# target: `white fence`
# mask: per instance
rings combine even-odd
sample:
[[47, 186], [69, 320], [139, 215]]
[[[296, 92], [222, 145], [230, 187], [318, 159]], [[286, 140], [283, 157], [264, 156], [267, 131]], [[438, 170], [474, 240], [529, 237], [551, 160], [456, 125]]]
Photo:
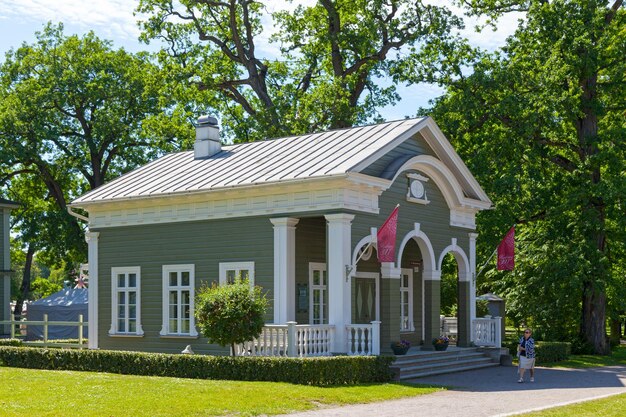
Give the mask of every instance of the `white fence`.
[[330, 355], [331, 347], [334, 341], [334, 326], [326, 325], [299, 325], [295, 322], [289, 322], [285, 325], [265, 325], [261, 334], [257, 339], [235, 346], [235, 352], [237, 356], [285, 356], [294, 357], [325, 356]]
[[348, 355], [380, 355], [380, 321], [374, 321], [369, 324], [350, 324], [346, 326], [347, 334], [347, 351]]
[[[235, 355], [240, 356], [272, 356], [297, 357], [330, 356], [335, 342], [335, 327], [331, 325], [299, 325], [295, 322], [289, 322], [284, 325], [265, 325], [259, 338], [235, 346]], [[380, 351], [380, 334], [379, 330], [380, 322], [373, 322], [369, 324], [352, 324], [346, 326], [347, 334], [346, 346], [348, 355], [378, 355]]]
[[484, 346], [500, 348], [502, 344], [501, 323], [501, 317], [495, 317], [485, 316], [487, 317], [474, 319], [472, 325], [474, 336], [473, 341], [476, 346]]
[[[43, 326], [43, 341], [23, 341], [23, 345], [36, 346], [41, 346], [45, 347], [49, 346], [62, 347], [70, 347], [82, 349], [88, 346], [84, 343], [83, 332], [83, 328], [89, 325], [83, 321], [83, 314], [79, 315], [79, 319], [78, 322], [59, 321], [48, 321], [48, 314], [43, 314], [43, 321], [14, 320], [13, 315], [10, 321], [0, 321], [0, 325], [10, 325], [10, 337], [13, 339], [16, 335], [16, 327], [22, 328], [30, 325]], [[49, 326], [78, 326], [78, 343], [61, 343], [49, 340], [48, 337], [48, 330]]]

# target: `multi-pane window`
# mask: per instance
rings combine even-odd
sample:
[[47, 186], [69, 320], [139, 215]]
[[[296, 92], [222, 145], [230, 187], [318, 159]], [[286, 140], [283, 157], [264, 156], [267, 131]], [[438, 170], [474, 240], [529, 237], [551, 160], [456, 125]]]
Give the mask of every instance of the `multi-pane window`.
[[160, 334], [164, 336], [168, 335], [197, 336], [194, 320], [194, 297], [195, 279], [194, 275], [195, 270], [194, 265], [163, 265], [163, 324]]
[[219, 281], [220, 285], [233, 283], [239, 275], [243, 279], [248, 279], [251, 286], [254, 286], [254, 262], [242, 261], [244, 262], [224, 262], [219, 264]]
[[400, 294], [400, 315], [401, 331], [413, 331], [412, 315], [413, 305], [412, 307], [413, 277], [413, 271], [410, 269], [403, 269], [401, 271]]
[[112, 272], [112, 320], [110, 334], [131, 335], [143, 335], [140, 317], [140, 267], [113, 267]]
[[326, 265], [322, 263], [309, 263], [310, 297], [310, 324], [328, 324], [328, 305], [327, 276]]

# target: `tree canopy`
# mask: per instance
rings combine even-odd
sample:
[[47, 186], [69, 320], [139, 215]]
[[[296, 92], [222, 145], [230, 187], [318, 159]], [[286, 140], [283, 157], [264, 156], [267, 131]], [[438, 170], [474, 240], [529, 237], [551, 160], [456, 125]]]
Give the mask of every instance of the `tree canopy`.
[[499, 1], [464, 1], [470, 12], [496, 18], [509, 11], [526, 10], [526, 17], [500, 52], [476, 54], [472, 75], [459, 77], [447, 85], [448, 93], [436, 102], [433, 114], [496, 203], [496, 210], [482, 214], [480, 219], [484, 251], [495, 246], [511, 224], [518, 224], [518, 261], [514, 274], [493, 274], [486, 285], [508, 296], [510, 308], [519, 319], [531, 317], [553, 337], [570, 338], [576, 333], [598, 353], [609, 353], [605, 332], [607, 296], [615, 292], [615, 282], [623, 282], [624, 258], [617, 254], [623, 253], [626, 228], [622, 199], [626, 192], [626, 141], [626, 79], [625, 38], [626, 16], [621, 1]]
[[163, 117], [163, 109], [167, 109], [167, 99], [160, 95], [157, 70], [146, 53], [130, 54], [122, 49], [114, 50], [109, 42], [101, 40], [91, 32], [82, 37], [63, 35], [63, 26], [49, 24], [36, 37], [36, 42], [9, 51], [0, 67], [0, 187], [8, 189], [8, 197], [23, 203], [14, 213], [18, 221], [15, 228], [21, 244], [34, 250], [47, 252], [52, 263], [63, 260], [84, 261], [86, 253], [82, 227], [66, 212], [68, 201], [137, 166], [172, 148], [171, 141], [175, 138], [164, 133], [171, 132], [167, 127], [161, 129], [162, 135], [153, 127], [144, 123], [148, 117]]
[[[440, 63], [432, 57], [433, 45], [453, 44], [455, 29], [462, 26], [462, 21], [450, 13], [445, 7], [420, 1], [396, 0], [321, 0], [310, 6], [298, 6], [292, 11], [266, 12], [267, 3], [253, 0], [185, 0], [174, 3], [169, 0], [140, 0], [138, 11], [148, 16], [141, 24], [143, 41], [161, 39], [169, 46], [160, 55], [162, 65], [169, 68], [172, 83], [186, 85], [190, 83], [207, 94], [201, 96], [211, 109], [222, 116], [222, 123], [235, 139], [245, 141], [352, 126], [370, 120], [379, 120], [379, 107], [398, 101], [395, 84], [384, 86], [384, 77], [398, 81], [406, 80], [404, 68], [420, 56], [423, 66]], [[271, 46], [279, 48], [280, 58], [268, 57], [261, 47], [268, 37], [261, 32], [270, 28], [270, 18], [274, 25], [274, 31], [270, 38]], [[412, 74], [411, 82], [420, 82], [419, 71]]]

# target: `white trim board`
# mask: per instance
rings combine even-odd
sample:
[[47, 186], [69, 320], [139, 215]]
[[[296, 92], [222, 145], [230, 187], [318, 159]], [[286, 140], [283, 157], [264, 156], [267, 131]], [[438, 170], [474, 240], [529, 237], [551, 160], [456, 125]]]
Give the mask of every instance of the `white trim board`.
[[295, 213], [341, 209], [375, 214], [379, 214], [378, 197], [390, 183], [386, 181], [373, 181], [366, 183], [367, 176], [358, 174], [353, 179], [347, 177], [329, 179], [324, 182], [320, 181], [278, 186], [272, 188], [264, 187], [243, 190], [232, 190], [220, 193], [216, 192], [190, 195], [164, 197], [84, 205], [89, 212], [90, 228], [118, 227], [122, 226], [204, 220], [265, 215]]
[[414, 135], [420, 133], [430, 147], [441, 161], [453, 172], [456, 179], [461, 185], [466, 194], [471, 198], [485, 203], [489, 208], [492, 204], [491, 201], [447, 139], [443, 133], [431, 117], [426, 117], [405, 132], [383, 147], [379, 149], [367, 158], [352, 167], [349, 171], [360, 172], [394, 148]]

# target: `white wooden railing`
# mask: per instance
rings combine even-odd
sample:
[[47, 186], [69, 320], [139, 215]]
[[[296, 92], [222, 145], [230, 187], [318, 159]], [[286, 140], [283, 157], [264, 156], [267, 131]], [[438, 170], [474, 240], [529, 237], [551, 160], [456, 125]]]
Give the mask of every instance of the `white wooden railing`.
[[284, 356], [295, 357], [328, 356], [331, 354], [331, 350], [334, 340], [334, 326], [328, 325], [299, 325], [295, 322], [289, 322], [285, 325], [265, 325], [260, 336], [252, 341], [246, 342], [235, 346], [235, 352], [237, 356]]
[[[265, 325], [260, 336], [253, 340], [235, 346], [235, 355], [240, 356], [270, 356], [297, 357], [330, 356], [334, 345], [335, 329], [334, 325], [299, 325], [295, 322], [289, 322], [284, 325]], [[369, 324], [351, 324], [346, 326], [347, 339], [345, 343], [346, 351], [349, 355], [380, 355], [380, 322], [376, 321]]]
[[296, 355], [300, 357], [317, 356], [327, 356], [331, 354], [331, 349], [334, 343], [335, 329], [333, 325], [295, 325], [295, 344], [297, 347]]
[[374, 321], [369, 324], [350, 324], [346, 326], [347, 334], [347, 351], [348, 355], [380, 355], [380, 321]]
[[474, 336], [473, 341], [476, 346], [487, 346], [500, 348], [502, 344], [501, 323], [501, 317], [495, 317], [485, 316], [487, 317], [474, 319], [472, 325]]
[[[22, 341], [23, 344], [29, 346], [38, 346], [49, 347], [47, 346], [62, 347], [77, 348], [81, 349], [87, 347], [84, 342], [83, 333], [83, 328], [88, 327], [88, 323], [83, 321], [83, 316], [81, 313], [77, 322], [61, 321], [48, 321], [48, 314], [43, 314], [43, 321], [15, 320], [11, 315], [11, 319], [6, 321], [0, 321], [0, 325], [10, 325], [10, 336], [12, 339], [16, 337], [16, 326], [25, 327], [29, 325], [39, 326], [43, 326], [43, 340], [39, 341]], [[78, 327], [78, 339], [76, 343], [60, 342], [56, 342], [48, 338], [48, 328], [51, 326], [74, 326]]]
[[247, 342], [235, 346], [235, 354], [238, 356], [288, 356], [287, 348], [288, 346], [288, 325], [267, 325], [263, 327], [261, 335], [257, 338]]

